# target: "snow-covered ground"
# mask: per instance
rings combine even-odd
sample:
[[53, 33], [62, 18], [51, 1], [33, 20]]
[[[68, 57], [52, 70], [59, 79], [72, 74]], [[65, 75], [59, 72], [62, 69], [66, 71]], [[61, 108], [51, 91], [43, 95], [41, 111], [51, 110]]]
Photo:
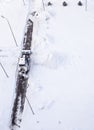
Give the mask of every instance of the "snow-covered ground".
[[[32, 58], [30, 76], [28, 85], [27, 96], [35, 114], [34, 116], [31, 110], [26, 99], [23, 117], [20, 130], [83, 130], [94, 130], [94, 87], [94, 63], [93, 59], [94, 51], [94, 2], [93, 0], [88, 0], [88, 7], [86, 12], [85, 9], [85, 1], [83, 1], [84, 6], [77, 6], [77, 0], [68, 1], [68, 6], [63, 8], [62, 4], [62, 0], [52, 0], [53, 6], [47, 6], [47, 0], [44, 0], [45, 8], [41, 7], [43, 5], [39, 2], [36, 6], [37, 0], [35, 2], [32, 0], [32, 6], [33, 6], [31, 10], [36, 11], [36, 15], [32, 18], [34, 21], [34, 27], [32, 47]], [[7, 23], [4, 19], [0, 18], [0, 61], [4, 66], [10, 78], [8, 79], [0, 67], [0, 71], [1, 75], [0, 82], [0, 130], [8, 130], [13, 100], [13, 96], [15, 91], [15, 79], [17, 62], [20, 52], [21, 42], [23, 37], [23, 33], [28, 9], [27, 2], [25, 6], [22, 0], [5, 0], [5, 2], [1, 1], [0, 6], [0, 14], [6, 17], [10, 22], [17, 41], [19, 47], [16, 47], [15, 43], [10, 31]]]

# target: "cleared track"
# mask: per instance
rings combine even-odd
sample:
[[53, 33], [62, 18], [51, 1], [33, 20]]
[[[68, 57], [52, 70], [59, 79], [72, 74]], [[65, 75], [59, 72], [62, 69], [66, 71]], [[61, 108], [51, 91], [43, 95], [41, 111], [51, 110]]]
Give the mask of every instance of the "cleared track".
[[15, 92], [16, 94], [13, 106], [11, 118], [11, 124], [10, 126], [11, 130], [15, 130], [15, 127], [20, 127], [20, 123], [22, 119], [21, 116], [23, 112], [24, 108], [24, 106], [26, 95], [28, 81], [30, 68], [30, 64], [31, 50], [32, 37], [33, 29], [33, 23], [31, 19], [29, 18], [28, 18], [25, 29], [24, 37], [22, 46], [21, 55], [19, 58], [18, 65], [17, 73], [16, 84], [16, 92]]

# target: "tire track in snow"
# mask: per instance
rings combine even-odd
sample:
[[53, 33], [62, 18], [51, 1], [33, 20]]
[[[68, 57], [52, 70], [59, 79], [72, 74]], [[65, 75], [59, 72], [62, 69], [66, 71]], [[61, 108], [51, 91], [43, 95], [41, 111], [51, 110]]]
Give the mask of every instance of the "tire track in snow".
[[16, 127], [20, 127], [20, 122], [21, 124], [22, 119], [21, 117], [24, 109], [24, 105], [25, 101], [27, 88], [29, 75], [30, 65], [31, 49], [32, 36], [33, 30], [33, 24], [32, 20], [28, 17], [27, 23], [26, 24], [24, 36], [23, 41], [23, 45], [20, 58], [19, 57], [17, 72], [16, 88], [16, 93], [14, 102], [12, 111], [11, 120], [11, 124], [10, 126], [11, 130], [15, 130]]

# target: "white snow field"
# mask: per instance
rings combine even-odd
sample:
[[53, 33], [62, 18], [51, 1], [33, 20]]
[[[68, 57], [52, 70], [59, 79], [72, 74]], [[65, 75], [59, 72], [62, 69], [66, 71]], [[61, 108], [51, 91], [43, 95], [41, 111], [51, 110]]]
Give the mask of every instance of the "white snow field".
[[[87, 12], [85, 9], [85, 1], [83, 1], [83, 6], [77, 6], [78, 0], [67, 0], [68, 6], [62, 6], [62, 0], [50, 0], [53, 5], [51, 6], [47, 6], [48, 0], [44, 0], [44, 9], [40, 0], [37, 5], [37, 0], [31, 0], [31, 4], [29, 7], [31, 11], [36, 11], [36, 15], [32, 17], [34, 24], [33, 38], [32, 45], [31, 68], [29, 80], [28, 82], [27, 97], [30, 103], [35, 114], [33, 115], [31, 110], [26, 99], [24, 111], [22, 116], [22, 120], [21, 127], [17, 130], [94, 130], [94, 62], [93, 58], [94, 54], [94, 0], [88, 0]], [[25, 6], [22, 0], [6, 0], [4, 1], [0, 0], [0, 15], [4, 16], [9, 20], [16, 38], [19, 47], [16, 47], [14, 40], [10, 31], [6, 20], [1, 17], [0, 20], [0, 62], [4, 67], [9, 77], [6, 77], [0, 65], [0, 126], [0, 130], [9, 130], [10, 118], [14, 99], [15, 89], [15, 79], [17, 63], [20, 52], [22, 39], [24, 32], [24, 28], [28, 12], [28, 2], [24, 0]]]

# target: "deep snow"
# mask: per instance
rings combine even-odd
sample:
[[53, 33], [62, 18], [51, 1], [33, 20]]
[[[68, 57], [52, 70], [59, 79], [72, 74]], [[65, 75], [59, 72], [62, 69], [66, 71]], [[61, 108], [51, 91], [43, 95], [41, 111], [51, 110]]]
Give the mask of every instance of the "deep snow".
[[[62, 1], [53, 0], [53, 6], [47, 7], [47, 0], [45, 2], [45, 10], [40, 2], [36, 5], [37, 1], [32, 1], [32, 6], [31, 11], [37, 11], [36, 15], [32, 18], [34, 22], [34, 27], [32, 49], [32, 59], [30, 76], [28, 86], [27, 96], [34, 111], [35, 115], [33, 115], [26, 100], [26, 102], [20, 130], [83, 130], [94, 130], [94, 93], [94, 87], [93, 89], [94, 81], [94, 60], [93, 62], [94, 48], [94, 1], [88, 1], [88, 7], [86, 12], [85, 9], [85, 5], [81, 7], [77, 6], [77, 1], [75, 0], [68, 1], [68, 7], [62, 7]], [[6, 22], [1, 18], [0, 21], [0, 36], [0, 61], [4, 66], [10, 78], [6, 78], [1, 68], [0, 69], [1, 76], [0, 81], [0, 130], [8, 130], [9, 123], [11, 111], [13, 100], [13, 96], [15, 92], [15, 74], [17, 63], [17, 58], [19, 57], [21, 44], [28, 8], [27, 3], [25, 7], [22, 1], [16, 2], [16, 0], [6, 1], [4, 2], [1, 1], [0, 8], [0, 14], [6, 16], [10, 21], [18, 43], [19, 47], [16, 47], [12, 36]], [[85, 4], [85, 1], [82, 2]]]

